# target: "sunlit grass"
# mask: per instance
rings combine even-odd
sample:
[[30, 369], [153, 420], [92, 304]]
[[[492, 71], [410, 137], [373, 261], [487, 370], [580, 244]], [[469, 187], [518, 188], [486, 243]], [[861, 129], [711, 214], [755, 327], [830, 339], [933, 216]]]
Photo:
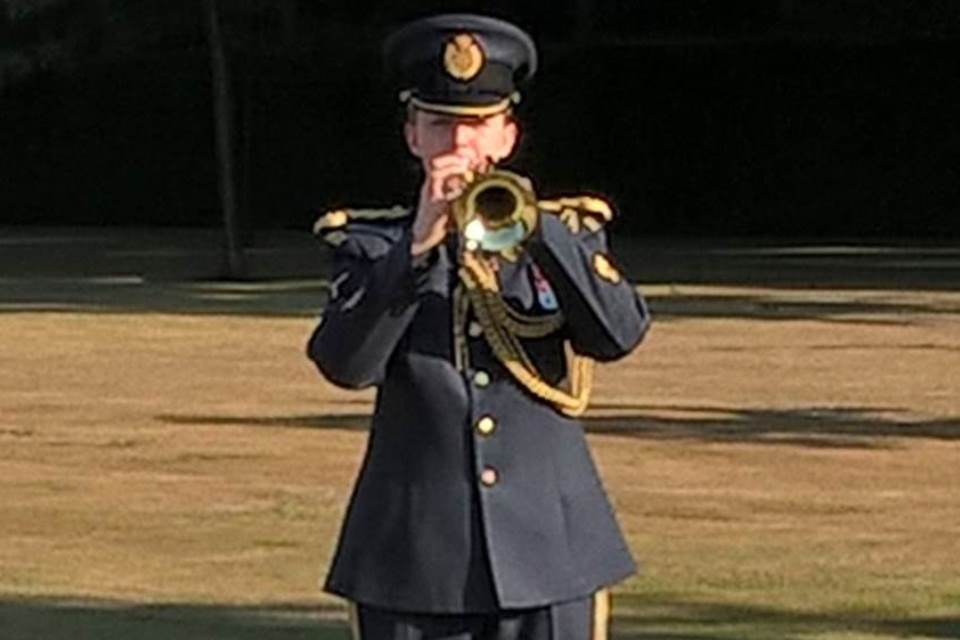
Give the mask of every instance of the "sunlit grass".
[[[653, 287], [662, 313], [643, 347], [627, 360], [601, 368], [589, 424], [591, 446], [643, 573], [615, 586], [614, 635], [621, 638], [863, 640], [960, 637], [960, 386], [960, 321], [955, 294], [829, 291], [824, 296], [743, 288], [694, 291]], [[3, 638], [49, 637], [51, 628], [115, 629], [146, 638], [345, 637], [343, 602], [319, 592], [317, 581], [324, 575], [365, 442], [364, 426], [373, 394], [341, 392], [322, 381], [302, 350], [315, 321], [305, 313], [276, 317], [102, 312], [14, 313], [0, 315], [0, 577], [0, 618], [37, 631]], [[316, 295], [312, 289], [280, 288], [284, 295]], [[221, 293], [251, 295], [257, 290], [238, 287]], [[129, 610], [130, 603], [172, 608]], [[88, 603], [62, 608], [63, 599]]]

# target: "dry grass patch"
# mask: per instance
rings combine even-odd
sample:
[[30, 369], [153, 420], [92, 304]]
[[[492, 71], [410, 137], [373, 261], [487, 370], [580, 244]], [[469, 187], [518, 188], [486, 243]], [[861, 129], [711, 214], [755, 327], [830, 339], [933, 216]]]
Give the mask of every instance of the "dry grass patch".
[[[960, 504], [954, 490], [960, 483], [960, 318], [956, 294], [834, 291], [827, 295], [773, 290], [650, 287], [660, 315], [645, 345], [630, 358], [600, 370], [594, 407], [588, 418], [589, 440], [643, 573], [617, 587], [615, 633], [622, 638], [960, 638]], [[68, 611], [42, 598], [104, 598], [137, 603], [178, 603], [185, 609], [115, 618], [118, 629], [174, 629], [172, 618], [196, 622], [177, 637], [241, 637], [252, 625], [278, 639], [344, 631], [342, 626], [324, 627], [321, 618], [342, 616], [341, 603], [318, 592], [362, 453], [372, 394], [339, 391], [321, 380], [302, 352], [313, 318], [133, 313], [8, 313], [0, 316], [0, 588], [0, 617], [23, 626], [54, 611], [82, 625], [108, 624], [110, 606], [95, 604]], [[283, 614], [256, 608], [284, 605], [299, 622], [282, 624]]]

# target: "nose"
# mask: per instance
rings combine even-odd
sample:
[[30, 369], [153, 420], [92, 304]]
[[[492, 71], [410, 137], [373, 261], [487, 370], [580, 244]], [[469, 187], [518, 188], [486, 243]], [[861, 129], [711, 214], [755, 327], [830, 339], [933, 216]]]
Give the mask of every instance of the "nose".
[[476, 136], [476, 131], [473, 125], [465, 123], [459, 123], [454, 126], [454, 142], [456, 146], [468, 146], [473, 142]]

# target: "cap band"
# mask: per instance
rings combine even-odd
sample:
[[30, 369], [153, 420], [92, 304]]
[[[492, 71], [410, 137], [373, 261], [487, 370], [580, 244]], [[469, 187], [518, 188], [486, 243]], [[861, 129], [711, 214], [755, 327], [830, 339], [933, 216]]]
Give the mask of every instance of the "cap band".
[[409, 103], [417, 109], [438, 113], [456, 115], [466, 115], [481, 116], [492, 115], [506, 111], [514, 101], [512, 96], [489, 105], [471, 105], [434, 103], [425, 101], [413, 96], [409, 97]]

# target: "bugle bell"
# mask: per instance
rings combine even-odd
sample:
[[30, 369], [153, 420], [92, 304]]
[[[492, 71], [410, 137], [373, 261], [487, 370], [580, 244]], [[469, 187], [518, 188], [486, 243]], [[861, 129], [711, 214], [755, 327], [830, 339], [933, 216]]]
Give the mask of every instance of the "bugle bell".
[[505, 170], [496, 169], [478, 174], [466, 186], [464, 190], [452, 203], [452, 211], [458, 229], [465, 240], [468, 250], [502, 251], [515, 247], [529, 236], [537, 224], [538, 208], [537, 198], [528, 179], [518, 174]]

